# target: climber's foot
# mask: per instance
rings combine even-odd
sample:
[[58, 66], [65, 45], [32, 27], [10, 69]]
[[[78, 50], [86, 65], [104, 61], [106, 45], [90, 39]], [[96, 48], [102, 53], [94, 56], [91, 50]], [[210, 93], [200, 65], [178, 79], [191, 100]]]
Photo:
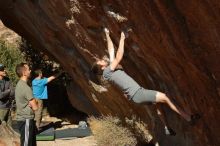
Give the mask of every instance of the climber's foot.
[[189, 122], [191, 126], [192, 124], [192, 126], [196, 124], [196, 122], [202, 117], [198, 114], [193, 114], [190, 116], [191, 118]]
[[165, 133], [166, 135], [175, 136], [176, 134], [176, 132], [172, 129], [170, 127], [166, 127], [165, 125]]

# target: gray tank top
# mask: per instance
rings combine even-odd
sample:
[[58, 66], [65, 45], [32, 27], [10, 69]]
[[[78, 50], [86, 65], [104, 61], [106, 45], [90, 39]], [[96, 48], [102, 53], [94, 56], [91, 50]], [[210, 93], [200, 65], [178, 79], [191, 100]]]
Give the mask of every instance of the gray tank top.
[[104, 69], [103, 74], [104, 79], [109, 81], [117, 85], [124, 93], [125, 94], [127, 95], [129, 99], [131, 99], [137, 91], [138, 90], [141, 88], [139, 84], [127, 74], [122, 70], [112, 70], [111, 71], [110, 66], [109, 66]]

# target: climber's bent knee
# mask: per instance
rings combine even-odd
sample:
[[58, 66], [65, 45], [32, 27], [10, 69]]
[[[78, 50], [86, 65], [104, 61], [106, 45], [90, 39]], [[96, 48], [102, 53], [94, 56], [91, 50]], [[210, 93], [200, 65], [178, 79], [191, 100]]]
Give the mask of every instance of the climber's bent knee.
[[166, 94], [159, 92], [157, 92], [156, 97], [156, 102], [159, 103], [165, 103], [169, 100], [167, 96], [166, 95]]

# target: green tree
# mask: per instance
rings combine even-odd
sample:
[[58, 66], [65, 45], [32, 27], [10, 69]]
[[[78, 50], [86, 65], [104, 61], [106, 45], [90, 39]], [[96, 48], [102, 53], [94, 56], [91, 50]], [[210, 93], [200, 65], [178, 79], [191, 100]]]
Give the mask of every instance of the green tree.
[[22, 39], [22, 42], [19, 49], [24, 55], [25, 59], [28, 63], [33, 71], [40, 68], [41, 69], [42, 69], [44, 76], [48, 76], [54, 73], [55, 69], [56, 71], [60, 70], [60, 65], [50, 58], [45, 52], [41, 51], [33, 46], [27, 41], [24, 39]]
[[3, 41], [0, 41], [0, 63], [5, 65], [6, 66], [6, 70], [8, 75], [10, 79], [13, 83], [15, 85], [18, 79], [18, 78], [15, 72], [16, 65], [20, 63], [25, 61], [23, 53], [19, 50], [20, 49], [15, 47], [11, 45], [10, 45]]

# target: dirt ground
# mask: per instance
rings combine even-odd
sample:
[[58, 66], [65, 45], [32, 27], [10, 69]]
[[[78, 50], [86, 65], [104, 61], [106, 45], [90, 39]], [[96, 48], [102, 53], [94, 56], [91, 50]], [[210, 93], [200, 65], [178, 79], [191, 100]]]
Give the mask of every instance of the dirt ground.
[[37, 142], [37, 146], [96, 146], [96, 144], [93, 136], [88, 136], [90, 137], [78, 138], [70, 140], [63, 140], [47, 141], [39, 141]]
[[[97, 146], [96, 143], [96, 142], [93, 136], [87, 136], [89, 137], [80, 138], [76, 138], [72, 139], [62, 140], [58, 139], [54, 141], [37, 141], [37, 146]], [[57, 129], [57, 130], [71, 128], [76, 128], [77, 126], [78, 125], [73, 125], [67, 122], [63, 122], [61, 123], [62, 127], [58, 128]], [[59, 122], [61, 120], [54, 117], [44, 117], [43, 120], [45, 122], [49, 122], [47, 121], [51, 122], [51, 121], [55, 122]]]
[[[93, 136], [89, 136], [87, 137], [79, 138], [67, 139], [63, 140], [59, 139], [57, 139], [53, 141], [37, 141], [37, 146], [97, 146], [96, 142]], [[19, 140], [18, 135], [14, 134], [12, 130], [7, 126], [5, 124], [1, 124], [3, 125], [0, 125], [0, 146], [19, 146]], [[61, 123], [59, 128], [57, 128], [57, 130], [69, 128], [74, 128], [78, 126], [76, 125], [74, 125], [67, 122], [61, 121], [61, 120], [54, 117], [44, 117], [43, 121], [46, 122], [59, 122]]]

